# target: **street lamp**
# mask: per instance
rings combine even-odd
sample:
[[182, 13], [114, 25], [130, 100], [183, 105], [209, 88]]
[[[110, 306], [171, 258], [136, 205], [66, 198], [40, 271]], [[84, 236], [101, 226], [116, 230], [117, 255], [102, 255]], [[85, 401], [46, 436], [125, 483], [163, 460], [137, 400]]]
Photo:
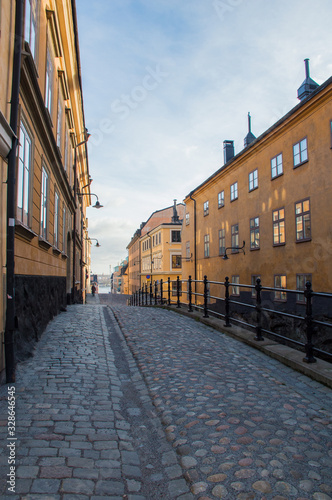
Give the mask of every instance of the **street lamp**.
[[89, 238], [83, 238], [87, 241], [90, 241], [94, 240], [98, 243], [95, 244], [96, 247], [100, 247], [101, 246], [96, 238], [92, 238], [88, 237]]
[[235, 246], [237, 247], [229, 247], [225, 248], [225, 253], [223, 257], [224, 260], [228, 260], [229, 257], [227, 255], [227, 250], [234, 250], [243, 251], [243, 254], [245, 254], [245, 250], [244, 249], [245, 245], [245, 241], [243, 241], [243, 246], [241, 247]]
[[78, 196], [96, 196], [97, 200], [95, 204], [91, 207], [99, 209], [103, 207], [104, 206], [100, 204], [99, 200], [97, 195], [93, 193], [87, 193], [77, 192]]

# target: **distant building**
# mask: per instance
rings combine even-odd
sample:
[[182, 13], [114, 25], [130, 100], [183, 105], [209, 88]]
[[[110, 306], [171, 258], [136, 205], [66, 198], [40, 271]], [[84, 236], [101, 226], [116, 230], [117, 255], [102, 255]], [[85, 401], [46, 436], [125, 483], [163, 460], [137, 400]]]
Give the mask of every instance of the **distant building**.
[[[162, 278], [166, 282], [169, 277], [172, 281], [176, 280], [178, 275], [181, 280], [182, 268], [181, 231], [185, 208], [184, 203], [177, 204], [174, 199], [174, 205], [154, 212], [135, 234], [127, 248], [129, 251], [129, 293], [132, 294], [144, 285], [157, 282], [158, 284]], [[172, 283], [173, 293], [175, 293], [175, 283]]]
[[[311, 281], [315, 291], [332, 292], [332, 261], [331, 257], [332, 231], [331, 219], [332, 205], [332, 77], [319, 86], [309, 78], [308, 64], [306, 60], [306, 78], [299, 90], [300, 103], [270, 128], [257, 138], [252, 134], [250, 122], [244, 149], [235, 156], [233, 141], [224, 141], [224, 152], [225, 164], [206, 180], [190, 192], [185, 199], [186, 212], [182, 233], [182, 252], [187, 258], [183, 263], [183, 278], [187, 280], [190, 274], [193, 279], [202, 280], [205, 274], [209, 280], [224, 281], [227, 275], [232, 283], [254, 284], [258, 276], [264, 286], [304, 290], [306, 281]], [[286, 293], [281, 291], [274, 294], [275, 302], [286, 301]], [[233, 295], [251, 294], [251, 291], [242, 291], [234, 285], [231, 289]], [[302, 305], [303, 295], [296, 296], [296, 304]], [[245, 253], [239, 251], [244, 244]], [[224, 260], [225, 252], [229, 258]]]
[[129, 287], [128, 284], [128, 276], [127, 272], [128, 264], [128, 259], [124, 259], [119, 265], [114, 267], [114, 271], [112, 277], [112, 285], [111, 292], [114, 293], [119, 294], [124, 293], [128, 294]]

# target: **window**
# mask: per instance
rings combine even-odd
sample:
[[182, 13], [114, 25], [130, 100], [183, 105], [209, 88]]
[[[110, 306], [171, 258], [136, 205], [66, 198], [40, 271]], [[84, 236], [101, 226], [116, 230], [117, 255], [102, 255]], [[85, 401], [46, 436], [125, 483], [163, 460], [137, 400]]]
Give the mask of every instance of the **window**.
[[271, 178], [273, 179], [283, 174], [283, 163], [282, 154], [280, 154], [275, 157], [271, 159]]
[[293, 146], [293, 155], [294, 167], [295, 167], [303, 163], [308, 160], [307, 139], [308, 138], [304, 138], [304, 139], [297, 143]]
[[220, 208], [224, 206], [224, 190], [218, 193], [218, 208]]
[[181, 242], [181, 231], [179, 230], [172, 230], [171, 233], [171, 239], [172, 243], [177, 243]]
[[[260, 279], [260, 275], [252, 275], [251, 278], [251, 284], [252, 286], [256, 286], [257, 282], [257, 279]], [[255, 288], [252, 288], [251, 291], [251, 296], [254, 298], [256, 298], [256, 292]]]
[[232, 248], [232, 253], [236, 253], [238, 252], [239, 242], [239, 226], [240, 225], [236, 224], [232, 226], [231, 227], [231, 246], [235, 248]]
[[273, 211], [273, 244], [276, 245], [284, 245], [285, 243], [285, 212], [284, 208]]
[[43, 166], [42, 171], [41, 196], [41, 235], [46, 241], [47, 237], [47, 229], [48, 223], [47, 225], [48, 213], [48, 181], [49, 183], [48, 174]]
[[30, 179], [32, 164], [32, 142], [24, 125], [21, 123], [20, 127], [19, 146], [19, 159], [18, 164], [17, 187], [17, 219], [27, 226], [29, 225], [30, 193]]
[[210, 243], [209, 235], [205, 235], [204, 238], [204, 257], [207, 258], [209, 257], [209, 241]]
[[62, 93], [60, 89], [59, 88], [58, 108], [57, 127], [57, 145], [60, 150], [61, 150], [62, 135], [62, 127], [63, 107], [63, 102]]
[[57, 248], [59, 248], [59, 196], [57, 192], [55, 192], [54, 214], [54, 246]]
[[330, 122], [330, 131], [331, 145], [331, 149], [332, 147], [332, 119]]
[[181, 255], [172, 255], [172, 269], [177, 269], [181, 268]]
[[186, 225], [189, 225], [190, 221], [190, 214], [188, 213], [186, 213], [185, 217]]
[[225, 229], [223, 228], [219, 230], [219, 255], [222, 256], [225, 254], [226, 247], [225, 240]]
[[[310, 274], [297, 274], [296, 277], [296, 286], [297, 290], [301, 290], [302, 291], [306, 290], [306, 282], [308, 281], [312, 283], [312, 275]], [[305, 303], [306, 300], [304, 294], [296, 294], [296, 298], [297, 302], [301, 303]]]
[[230, 190], [230, 197], [231, 201], [233, 201], [238, 198], [238, 184], [236, 181], [235, 183], [231, 185]]
[[190, 241], [187, 241], [186, 244], [186, 258], [189, 259], [190, 259], [191, 255], [190, 254]]
[[50, 51], [47, 48], [47, 57], [46, 76], [45, 97], [45, 105], [49, 112], [52, 117], [52, 111], [53, 89], [53, 68]]
[[311, 232], [310, 209], [310, 201], [311, 200], [308, 199], [295, 203], [296, 228], [296, 242], [303, 241], [307, 241], [311, 239]]
[[[285, 289], [286, 287], [286, 275], [275, 275], [274, 278], [274, 287], [277, 288]], [[286, 292], [282, 291], [275, 291], [275, 300], [278, 301], [286, 301], [287, 297], [287, 296]]]
[[67, 222], [66, 218], [67, 214], [66, 213], [66, 208], [64, 204], [63, 209], [63, 228], [62, 226], [63, 232], [63, 246], [62, 248], [64, 253], [68, 252], [67, 251]]
[[209, 201], [205, 201], [207, 202], [204, 202], [203, 207], [204, 216], [208, 215], [209, 213]]
[[232, 276], [232, 284], [231, 295], [234, 295], [239, 296], [240, 294], [240, 288], [239, 286], [235, 286], [239, 284], [239, 277], [237, 274], [236, 276]]
[[37, 20], [37, 0], [25, 0], [25, 18], [24, 33], [24, 37], [25, 41], [29, 44], [32, 55], [35, 60], [36, 56], [36, 42]]
[[258, 171], [256, 168], [253, 172], [249, 173], [249, 191], [251, 191], [257, 188], [258, 188]]
[[250, 249], [252, 250], [261, 248], [260, 247], [260, 234], [259, 221], [259, 217], [255, 217], [255, 218], [250, 219]]

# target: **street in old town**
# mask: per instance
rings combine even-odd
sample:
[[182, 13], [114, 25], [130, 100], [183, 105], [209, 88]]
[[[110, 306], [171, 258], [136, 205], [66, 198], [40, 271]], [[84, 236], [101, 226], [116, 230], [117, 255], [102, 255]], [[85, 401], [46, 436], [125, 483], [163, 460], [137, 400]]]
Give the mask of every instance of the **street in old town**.
[[[301, 374], [245, 344], [196, 321], [166, 309], [128, 306], [123, 297], [108, 294], [88, 298], [86, 305], [72, 305], [50, 322], [35, 349], [34, 355], [17, 367], [16, 384], [1, 386], [1, 499], [77, 500], [126, 499], [130, 500], [189, 499], [268, 499], [326, 500], [332, 498], [332, 391], [328, 387]], [[7, 416], [9, 401], [16, 401], [11, 407], [10, 427]]]

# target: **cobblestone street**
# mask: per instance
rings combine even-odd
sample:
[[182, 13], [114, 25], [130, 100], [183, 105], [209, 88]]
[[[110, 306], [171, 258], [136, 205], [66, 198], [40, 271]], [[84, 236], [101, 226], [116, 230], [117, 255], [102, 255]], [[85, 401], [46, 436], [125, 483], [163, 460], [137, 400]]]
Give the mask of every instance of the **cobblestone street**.
[[16, 385], [16, 468], [15, 493], [8, 491], [7, 386], [0, 387], [2, 448], [1, 455], [1, 498], [36, 500], [115, 499], [141, 500], [168, 499], [269, 499], [326, 500], [332, 498], [332, 391], [259, 352], [196, 321], [167, 310], [126, 306], [122, 297], [101, 296], [88, 299], [88, 305], [70, 306], [50, 323], [37, 346], [33, 357], [18, 366]]

